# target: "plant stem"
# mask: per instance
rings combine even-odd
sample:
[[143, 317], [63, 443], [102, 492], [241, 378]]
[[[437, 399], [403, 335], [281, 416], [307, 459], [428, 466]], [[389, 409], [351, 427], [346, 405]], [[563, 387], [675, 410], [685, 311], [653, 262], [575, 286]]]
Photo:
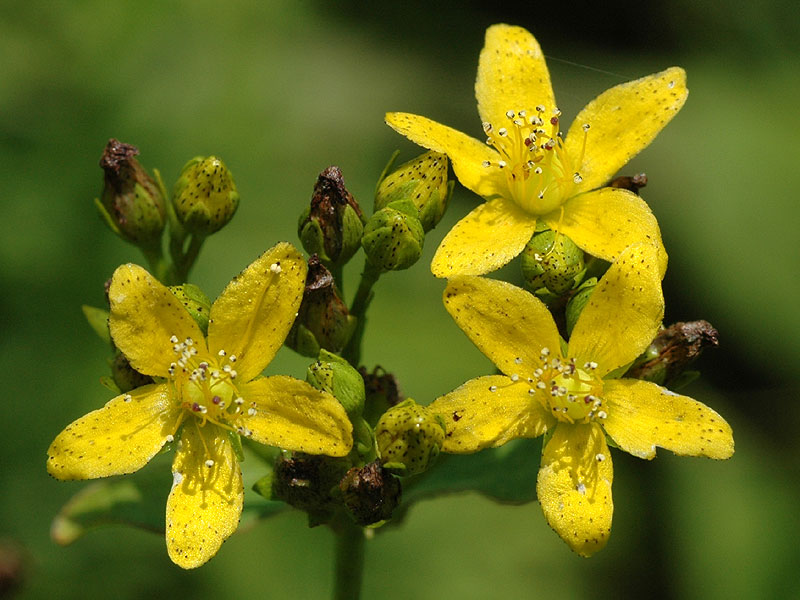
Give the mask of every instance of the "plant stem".
[[359, 600], [363, 574], [365, 550], [365, 538], [363, 529], [351, 521], [347, 515], [342, 513], [331, 525], [335, 535], [335, 569], [334, 600]]
[[176, 264], [177, 277], [180, 283], [185, 283], [188, 278], [188, 274], [198, 256], [204, 242], [205, 236], [194, 234], [192, 234], [190, 238], [189, 246], [185, 254], [183, 254], [178, 264]]
[[364, 267], [356, 294], [350, 312], [351, 315], [357, 318], [356, 328], [342, 355], [353, 367], [358, 367], [361, 353], [361, 348], [366, 322], [366, 313], [373, 296], [372, 288], [379, 278], [382, 272], [379, 268], [375, 267], [367, 261]]

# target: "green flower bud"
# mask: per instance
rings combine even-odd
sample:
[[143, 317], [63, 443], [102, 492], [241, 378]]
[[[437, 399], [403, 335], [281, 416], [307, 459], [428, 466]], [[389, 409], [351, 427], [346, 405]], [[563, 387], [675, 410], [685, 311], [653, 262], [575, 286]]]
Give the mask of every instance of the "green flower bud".
[[[448, 162], [445, 154], [430, 151], [406, 163], [380, 181], [375, 197], [375, 211], [379, 211], [393, 202], [400, 200], [410, 200], [418, 210], [417, 215], [426, 233], [435, 227], [444, 215], [455, 182], [447, 182]], [[387, 168], [391, 168], [391, 161]]]
[[533, 235], [521, 254], [521, 261], [522, 273], [528, 287], [533, 291], [545, 288], [554, 294], [559, 295], [566, 293], [574, 287], [576, 278], [584, 269], [584, 255], [582, 250], [576, 246], [572, 240], [562, 233], [546, 230]]
[[186, 232], [200, 236], [206, 236], [214, 233], [222, 228], [231, 220], [239, 205], [239, 196], [231, 173], [221, 159], [214, 156], [206, 157], [195, 157], [186, 163], [179, 178], [174, 187], [172, 201], [176, 217]]
[[332, 275], [321, 262], [317, 255], [312, 255], [308, 261], [308, 269], [304, 294], [296, 319], [285, 342], [287, 346], [306, 356], [314, 357], [318, 356], [322, 348], [334, 352], [340, 352], [346, 345], [355, 329], [356, 319], [350, 315], [346, 305], [338, 293]]
[[417, 216], [417, 210], [413, 203], [407, 200], [395, 202], [388, 206], [379, 210], [368, 220], [361, 242], [370, 264], [385, 271], [407, 269], [420, 259], [424, 242], [424, 230]]
[[346, 188], [341, 171], [337, 166], [331, 166], [320, 174], [315, 185], [310, 205], [301, 216], [298, 226], [298, 234], [305, 250], [310, 254], [317, 254], [328, 267], [343, 265], [352, 257], [359, 248], [364, 226], [364, 217], [359, 205]]
[[115, 139], [110, 139], [101, 157], [100, 164], [104, 171], [104, 188], [100, 199], [95, 199], [95, 204], [105, 222], [113, 232], [126, 241], [144, 248], [158, 246], [166, 221], [166, 214], [164, 200], [158, 184], [144, 169], [134, 157], [140, 152], [132, 145], [122, 143]]
[[210, 301], [198, 286], [189, 283], [181, 285], [169, 287], [170, 291], [178, 298], [203, 332], [206, 335], [208, 330], [210, 306]]
[[597, 284], [597, 279], [593, 278], [584, 282], [576, 292], [571, 297], [566, 305], [565, 314], [566, 330], [568, 338], [569, 337], [581, 313], [588, 301]]
[[339, 487], [346, 507], [356, 523], [362, 526], [376, 525], [390, 519], [395, 508], [399, 505], [401, 497], [401, 486], [399, 480], [376, 461], [359, 468], [355, 467], [351, 468], [340, 482]]
[[308, 367], [306, 379], [310, 384], [318, 389], [326, 391], [334, 396], [342, 404], [351, 420], [362, 415], [365, 398], [364, 382], [359, 372], [355, 369], [344, 359], [323, 349], [320, 351], [319, 360]]
[[445, 423], [441, 416], [430, 411], [427, 407], [419, 405], [412, 399], [408, 399], [387, 411], [380, 419], [375, 429], [379, 455], [385, 467], [396, 471], [400, 474], [409, 475], [424, 472], [439, 453], [446, 434]]

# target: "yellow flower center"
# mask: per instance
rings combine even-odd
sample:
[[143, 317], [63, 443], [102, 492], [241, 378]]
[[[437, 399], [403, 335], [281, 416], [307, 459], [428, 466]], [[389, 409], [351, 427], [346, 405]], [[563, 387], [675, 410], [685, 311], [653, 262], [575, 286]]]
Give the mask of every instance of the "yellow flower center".
[[[575, 359], [550, 358], [550, 350], [544, 347], [540, 354], [540, 363], [528, 377], [527, 381], [530, 385], [529, 394], [542, 404], [549, 412], [561, 422], [574, 423], [587, 423], [596, 419], [605, 419], [607, 415], [604, 409], [602, 397], [602, 380], [592, 372], [598, 367], [595, 362], [587, 362], [581, 367], [577, 367]], [[519, 375], [513, 373], [511, 377], [512, 381], [519, 381]], [[518, 358], [516, 362], [522, 366], [522, 360]]]
[[[563, 137], [559, 129], [560, 110], [553, 108], [550, 112], [543, 106], [536, 106], [536, 115], [528, 115], [525, 110], [509, 110], [506, 114], [509, 123], [498, 124], [483, 122], [483, 128], [488, 137], [486, 143], [496, 149], [500, 155], [497, 161], [484, 161], [483, 167], [499, 167], [505, 174], [513, 201], [524, 210], [533, 215], [545, 214], [559, 207], [570, 196], [575, 185], [581, 182], [582, 178], [564, 147]], [[576, 163], [580, 165], [583, 159], [582, 155]], [[585, 124], [584, 133], [590, 128]]]
[[220, 350], [216, 357], [199, 351], [190, 337], [180, 343], [174, 335], [170, 340], [173, 344], [173, 349], [178, 358], [169, 366], [169, 380], [173, 387], [174, 396], [184, 410], [181, 421], [191, 416], [197, 419], [197, 425], [202, 426], [209, 422], [228, 430], [247, 436], [252, 435], [252, 431], [245, 426], [246, 419], [257, 414], [255, 403], [247, 404], [240, 394], [236, 384], [237, 373], [234, 367], [236, 356], [227, 354], [224, 350]]

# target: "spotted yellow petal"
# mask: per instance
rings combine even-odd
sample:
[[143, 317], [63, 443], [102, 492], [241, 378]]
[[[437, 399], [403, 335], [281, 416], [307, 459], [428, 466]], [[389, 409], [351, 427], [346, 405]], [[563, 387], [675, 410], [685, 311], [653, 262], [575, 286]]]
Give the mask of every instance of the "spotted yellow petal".
[[597, 375], [601, 376], [632, 361], [645, 350], [657, 333], [664, 314], [664, 303], [658, 266], [658, 251], [654, 246], [647, 244], [638, 244], [629, 247], [621, 253], [594, 289], [573, 330], [569, 343], [569, 356], [576, 358], [578, 365], [592, 360], [598, 364]]
[[720, 415], [708, 407], [688, 397], [676, 394], [651, 382], [627, 379], [606, 381], [603, 394], [608, 415], [603, 424], [606, 431], [614, 440], [620, 448], [638, 457], [650, 459], [655, 457], [657, 447], [661, 447], [680, 455], [701, 456], [717, 459], [726, 459], [731, 457], [734, 451], [734, 442], [731, 427]]
[[136, 471], [146, 464], [165, 444], [168, 435], [174, 434], [177, 427], [180, 409], [172, 399], [167, 384], [150, 384], [113, 398], [104, 407], [94, 411], [75, 421], [57, 436], [48, 450], [47, 470], [53, 476], [61, 480], [89, 479], [129, 473]]
[[[634, 156], [647, 147], [661, 130], [677, 113], [683, 105], [688, 95], [684, 69], [673, 67], [664, 71], [611, 88], [589, 103], [578, 115], [570, 127], [566, 140], [566, 150], [576, 163], [583, 180], [579, 185], [578, 191], [590, 190], [605, 183]], [[587, 123], [590, 127], [587, 132], [583, 128]]]
[[542, 348], [558, 353], [560, 349], [559, 333], [550, 313], [542, 302], [526, 291], [502, 281], [476, 277], [465, 276], [449, 280], [443, 299], [446, 309], [469, 338], [501, 371], [510, 377], [517, 376], [523, 383], [540, 365]]
[[125, 264], [115, 269], [108, 293], [110, 304], [109, 329], [115, 344], [129, 360], [134, 369], [147, 375], [166, 377], [171, 363], [177, 358], [173, 350], [173, 335], [181, 342], [190, 337], [198, 344], [205, 344], [201, 330], [185, 308], [172, 292], [142, 267], [132, 264]]
[[478, 73], [475, 87], [479, 113], [483, 122], [489, 122], [497, 129], [506, 126], [510, 119], [505, 115], [509, 110], [517, 112], [524, 109], [529, 117], [537, 115], [536, 105], [544, 106], [551, 116], [555, 103], [549, 74], [544, 57], [537, 41], [528, 31], [520, 27], [499, 24], [489, 27], [486, 32], [485, 45], [480, 55]]
[[667, 254], [663, 246], [659, 227], [656, 219], [647, 205], [638, 195], [623, 189], [607, 187], [574, 196], [563, 205], [563, 212], [559, 209], [545, 216], [544, 219], [550, 228], [560, 231], [572, 239], [579, 247], [593, 255], [611, 262], [615, 261], [620, 253], [629, 245], [637, 243], [651, 243], [659, 249], [658, 261], [659, 269], [662, 279], [666, 270], [667, 262]]
[[537, 495], [547, 522], [560, 537], [579, 555], [587, 557], [604, 547], [610, 534], [613, 512], [612, 490], [613, 470], [611, 458], [602, 429], [594, 423], [575, 425], [561, 423], [556, 428], [544, 450], [537, 482]]
[[345, 456], [352, 447], [352, 426], [341, 404], [330, 394], [317, 390], [307, 383], [287, 376], [273, 376], [257, 379], [240, 387], [247, 408], [254, 408], [254, 414], [247, 416], [243, 423], [252, 433], [252, 439], [265, 444], [289, 450], [300, 451], [311, 454], [322, 454], [332, 456]]
[[166, 520], [166, 539], [169, 556], [174, 563], [183, 568], [188, 569], [201, 566], [216, 554], [221, 545], [237, 528], [242, 509], [244, 493], [241, 472], [233, 449], [226, 431], [212, 424], [200, 427], [196, 419], [190, 419], [182, 430], [181, 441], [173, 463], [173, 485], [167, 501]]
[[434, 275], [441, 278], [459, 275], [481, 275], [495, 270], [509, 262], [520, 253], [535, 231], [536, 219], [518, 208], [511, 200], [499, 198], [487, 202], [479, 206], [458, 222], [445, 237], [434, 256], [431, 266]]
[[507, 185], [505, 176], [497, 166], [486, 167], [482, 165], [486, 161], [498, 161], [498, 153], [484, 143], [456, 130], [424, 117], [407, 113], [386, 113], [385, 120], [387, 124], [410, 140], [430, 150], [447, 154], [452, 163], [453, 169], [460, 183], [468, 189], [485, 198], [507, 195]]
[[258, 375], [272, 359], [283, 343], [295, 318], [304, 291], [307, 266], [301, 254], [290, 244], [284, 242], [278, 244], [264, 253], [230, 282], [211, 307], [208, 334], [208, 348], [214, 354], [222, 350], [237, 357], [237, 371], [241, 380], [247, 381]]
[[443, 417], [447, 430], [443, 451], [451, 453], [470, 453], [489, 447], [501, 446], [512, 439], [542, 435], [555, 420], [528, 392], [530, 385], [526, 382], [513, 382], [507, 377], [499, 375], [472, 379], [453, 391], [439, 398], [429, 405], [429, 409]]

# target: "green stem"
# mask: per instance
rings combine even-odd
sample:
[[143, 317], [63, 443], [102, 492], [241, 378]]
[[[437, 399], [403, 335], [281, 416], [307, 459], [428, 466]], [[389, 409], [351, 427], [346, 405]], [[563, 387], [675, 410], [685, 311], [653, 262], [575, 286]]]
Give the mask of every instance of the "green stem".
[[166, 285], [170, 285], [174, 282], [170, 281], [174, 275], [172, 267], [165, 259], [160, 244], [152, 247], [147, 247], [139, 246], [148, 263], [150, 271], [155, 275], [157, 279]]
[[185, 254], [183, 254], [176, 266], [178, 280], [182, 283], [186, 282], [188, 278], [188, 274], [198, 256], [206, 237], [195, 234], [192, 234], [190, 238], [189, 246]]
[[335, 569], [334, 600], [359, 600], [363, 574], [365, 551], [365, 538], [363, 529], [352, 522], [346, 514], [341, 514], [339, 519], [332, 523], [332, 527], [335, 534]]
[[347, 346], [341, 355], [356, 368], [359, 364], [361, 352], [361, 348], [366, 322], [366, 312], [374, 295], [372, 289], [382, 273], [382, 271], [367, 261], [361, 276], [361, 279], [349, 313], [357, 319], [356, 328]]

